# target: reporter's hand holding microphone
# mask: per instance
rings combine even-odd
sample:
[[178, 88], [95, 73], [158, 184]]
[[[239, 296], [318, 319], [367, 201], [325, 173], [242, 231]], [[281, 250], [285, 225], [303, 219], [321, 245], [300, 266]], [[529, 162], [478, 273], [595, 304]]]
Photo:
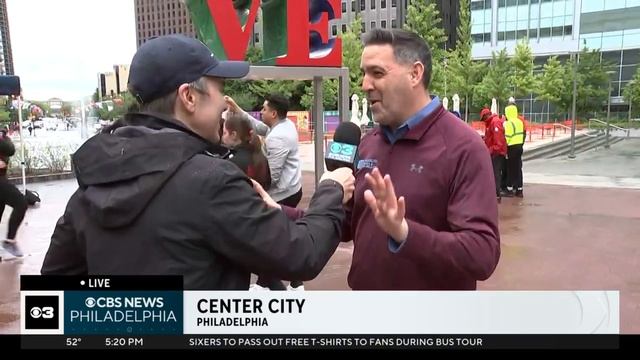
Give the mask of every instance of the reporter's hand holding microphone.
[[[326, 180], [332, 180], [340, 184], [343, 189], [343, 204], [347, 203], [352, 198], [355, 187], [355, 178], [353, 175], [353, 171], [349, 168], [340, 168], [333, 171], [329, 171], [324, 173], [319, 182]], [[272, 199], [259, 183], [252, 179], [251, 179], [253, 186], [256, 191], [262, 198], [267, 206], [278, 209], [282, 207]]]
[[333, 171], [329, 171], [324, 173], [319, 181], [321, 182], [325, 180], [332, 180], [342, 185], [344, 195], [343, 196], [343, 204], [345, 204], [352, 198], [355, 187], [355, 177], [353, 176], [353, 172], [351, 168], [342, 167], [344, 168], [339, 168]]

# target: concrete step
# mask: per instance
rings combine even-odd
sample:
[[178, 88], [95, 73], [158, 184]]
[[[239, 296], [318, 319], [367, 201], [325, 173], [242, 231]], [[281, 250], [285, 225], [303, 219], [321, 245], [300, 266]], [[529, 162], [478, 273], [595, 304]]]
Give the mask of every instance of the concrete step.
[[[596, 150], [604, 148], [606, 141], [603, 135], [600, 137], [596, 138], [592, 141], [580, 144], [575, 146], [575, 149], [574, 153], [579, 153], [591, 150]], [[564, 148], [559, 151], [548, 157], [550, 158], [562, 156], [566, 156], [570, 154], [570, 148]], [[609, 143], [611, 146], [625, 139], [621, 138], [615, 137], [617, 138], [610, 138]]]
[[[560, 140], [529, 150], [525, 151], [523, 154], [523, 161], [536, 159], [541, 158], [546, 158], [550, 154], [554, 154], [557, 150], [565, 148], [570, 148], [571, 144], [571, 138], [567, 138]], [[593, 140], [595, 136], [598, 136], [598, 131], [593, 131], [586, 134], [577, 134], [575, 138], [575, 144], [576, 146], [585, 142], [588, 142]]]
[[[563, 139], [563, 140], [540, 147], [524, 153], [523, 156], [523, 161], [545, 158], [551, 158], [568, 155], [571, 151], [571, 144], [570, 140]], [[606, 141], [604, 133], [605, 132], [597, 131], [584, 135], [576, 136], [574, 147], [574, 153], [579, 153], [604, 147]], [[610, 136], [609, 143], [611, 146], [625, 139], [623, 137], [616, 137]]]

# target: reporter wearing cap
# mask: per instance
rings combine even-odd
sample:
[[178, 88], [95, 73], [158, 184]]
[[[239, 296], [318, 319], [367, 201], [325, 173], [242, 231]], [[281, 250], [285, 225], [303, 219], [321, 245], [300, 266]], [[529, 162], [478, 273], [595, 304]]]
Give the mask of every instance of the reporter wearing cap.
[[79, 188], [71, 197], [62, 217], [58, 220], [41, 270], [42, 274], [71, 275], [99, 274], [104, 275], [183, 275], [185, 289], [248, 290], [251, 273], [271, 273], [286, 279], [312, 279], [319, 273], [339, 244], [341, 222], [344, 218], [343, 202], [351, 196], [352, 175], [334, 172], [324, 177], [312, 199], [308, 214], [296, 222], [289, 220], [280, 210], [269, 207], [252, 188], [250, 180], [233, 164], [225, 158], [229, 151], [219, 145], [219, 121], [225, 106], [222, 91], [224, 78], [242, 78], [249, 70], [248, 63], [218, 61], [206, 46], [198, 40], [179, 35], [169, 35], [150, 40], [140, 47], [130, 63], [129, 91], [140, 101], [142, 112], [128, 114], [123, 121], [88, 140], [73, 156]]

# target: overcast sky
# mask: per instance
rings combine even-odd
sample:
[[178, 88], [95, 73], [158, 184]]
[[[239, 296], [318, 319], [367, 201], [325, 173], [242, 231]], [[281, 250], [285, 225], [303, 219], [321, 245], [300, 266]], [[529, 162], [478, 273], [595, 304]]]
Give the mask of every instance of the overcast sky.
[[68, 101], [78, 99], [82, 96], [91, 96], [97, 86], [97, 72], [113, 71], [113, 64], [129, 64], [136, 49], [134, 6], [134, 0], [7, 0], [8, 13], [15, 74], [20, 76], [24, 97], [30, 100], [45, 100], [55, 96]]

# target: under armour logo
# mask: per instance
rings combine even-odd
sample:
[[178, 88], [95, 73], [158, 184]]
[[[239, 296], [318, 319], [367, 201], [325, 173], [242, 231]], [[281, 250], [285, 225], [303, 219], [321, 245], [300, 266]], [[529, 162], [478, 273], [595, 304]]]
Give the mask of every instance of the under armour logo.
[[411, 164], [410, 172], [411, 171], [412, 172], [422, 173], [422, 171], [424, 167], [422, 165], [418, 165], [414, 163], [415, 164]]

